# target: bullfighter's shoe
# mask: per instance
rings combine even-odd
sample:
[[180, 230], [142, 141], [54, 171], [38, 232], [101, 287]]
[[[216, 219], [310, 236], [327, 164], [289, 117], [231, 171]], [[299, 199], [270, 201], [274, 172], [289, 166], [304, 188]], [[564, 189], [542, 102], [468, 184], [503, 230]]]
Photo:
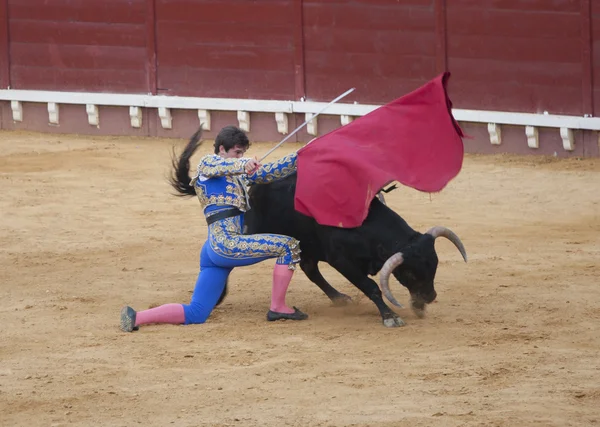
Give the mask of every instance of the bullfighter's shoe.
[[269, 310], [267, 314], [267, 321], [286, 320], [304, 320], [308, 318], [308, 314], [304, 313], [294, 306], [294, 313], [284, 313], [276, 312]]
[[130, 332], [139, 330], [139, 326], [135, 326], [136, 318], [136, 312], [132, 307], [126, 306], [121, 310], [120, 317], [120, 327], [122, 331], [126, 332]]

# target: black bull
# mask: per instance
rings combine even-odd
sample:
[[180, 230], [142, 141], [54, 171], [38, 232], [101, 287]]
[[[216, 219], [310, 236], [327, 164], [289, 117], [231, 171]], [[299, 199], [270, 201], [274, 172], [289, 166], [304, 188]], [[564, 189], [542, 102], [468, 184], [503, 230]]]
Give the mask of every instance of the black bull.
[[434, 301], [437, 295], [433, 285], [438, 263], [434, 242], [437, 237], [446, 237], [458, 248], [466, 262], [467, 258], [463, 244], [453, 232], [444, 227], [434, 227], [424, 234], [415, 231], [396, 213], [376, 198], [371, 202], [368, 216], [360, 227], [347, 229], [320, 225], [314, 219], [298, 213], [294, 208], [294, 198], [296, 182], [296, 173], [284, 179], [270, 184], [253, 185], [249, 191], [250, 209], [245, 215], [245, 234], [273, 233], [291, 236], [300, 241], [301, 254], [300, 266], [309, 279], [314, 283], [336, 304], [346, 304], [351, 298], [339, 292], [329, 284], [321, 274], [318, 267], [320, 261], [326, 262], [364, 293], [378, 307], [385, 327], [403, 326], [405, 322], [384, 303], [380, 287], [369, 277], [380, 273], [381, 289], [391, 303], [401, 307], [389, 289], [389, 278], [391, 274], [410, 291], [412, 309], [419, 317], [423, 316], [425, 305]]
[[[300, 241], [301, 259], [300, 266], [309, 279], [313, 282], [336, 304], [346, 304], [351, 298], [335, 290], [322, 276], [317, 265], [321, 261], [326, 262], [364, 293], [378, 307], [385, 327], [404, 326], [404, 321], [384, 303], [381, 290], [369, 276], [380, 274], [381, 289], [391, 303], [401, 307], [389, 289], [389, 278], [392, 274], [410, 292], [412, 309], [419, 316], [424, 316], [425, 305], [434, 301], [437, 295], [433, 285], [438, 263], [434, 242], [437, 237], [447, 237], [459, 250], [466, 262], [467, 258], [463, 244], [453, 232], [444, 227], [434, 227], [424, 234], [415, 231], [396, 213], [376, 198], [371, 203], [368, 216], [360, 227], [347, 229], [320, 225], [313, 219], [294, 211], [294, 200], [296, 174], [270, 184], [254, 185], [249, 192], [251, 210], [245, 214], [246, 233], [273, 233], [291, 236]], [[189, 177], [190, 159], [199, 147], [202, 133], [200, 128], [191, 138], [179, 157], [172, 157], [173, 168], [170, 183], [180, 197], [190, 197], [196, 194]], [[227, 286], [218, 303], [226, 296]]]

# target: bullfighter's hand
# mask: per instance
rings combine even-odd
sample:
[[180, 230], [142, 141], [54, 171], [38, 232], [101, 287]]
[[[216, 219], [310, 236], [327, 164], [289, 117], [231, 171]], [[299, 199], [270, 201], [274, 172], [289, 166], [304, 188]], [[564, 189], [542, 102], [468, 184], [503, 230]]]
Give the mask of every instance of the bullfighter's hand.
[[250, 175], [251, 174], [255, 172], [256, 172], [261, 165], [256, 156], [254, 158], [249, 160], [246, 164], [245, 167], [246, 173]]

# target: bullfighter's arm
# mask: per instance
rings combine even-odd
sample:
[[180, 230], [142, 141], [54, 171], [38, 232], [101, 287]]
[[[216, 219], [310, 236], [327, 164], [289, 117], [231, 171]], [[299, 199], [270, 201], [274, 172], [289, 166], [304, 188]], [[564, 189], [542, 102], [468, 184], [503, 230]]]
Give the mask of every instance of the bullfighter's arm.
[[198, 166], [197, 175], [199, 174], [208, 178], [220, 176], [235, 175], [240, 175], [245, 173], [245, 167], [250, 158], [238, 158], [226, 159], [216, 155], [207, 155], [200, 159]]
[[274, 162], [268, 163], [261, 166], [254, 172], [246, 176], [246, 178], [250, 183], [263, 184], [272, 182], [287, 177], [296, 171], [297, 167], [297, 153], [292, 153]]

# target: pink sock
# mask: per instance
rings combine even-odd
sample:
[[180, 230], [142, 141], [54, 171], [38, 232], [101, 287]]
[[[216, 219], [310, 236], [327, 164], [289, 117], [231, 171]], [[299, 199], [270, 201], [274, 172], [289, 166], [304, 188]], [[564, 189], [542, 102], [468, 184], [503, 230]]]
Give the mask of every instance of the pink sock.
[[285, 302], [286, 293], [294, 272], [294, 270], [290, 270], [287, 265], [276, 264], [274, 268], [273, 275], [271, 305], [270, 309], [275, 312], [282, 313], [294, 313], [293, 309], [288, 307]]
[[152, 323], [184, 324], [185, 320], [184, 307], [180, 304], [171, 303], [173, 304], [167, 304], [151, 309], [141, 311], [136, 313], [136, 321], [135, 326]]

